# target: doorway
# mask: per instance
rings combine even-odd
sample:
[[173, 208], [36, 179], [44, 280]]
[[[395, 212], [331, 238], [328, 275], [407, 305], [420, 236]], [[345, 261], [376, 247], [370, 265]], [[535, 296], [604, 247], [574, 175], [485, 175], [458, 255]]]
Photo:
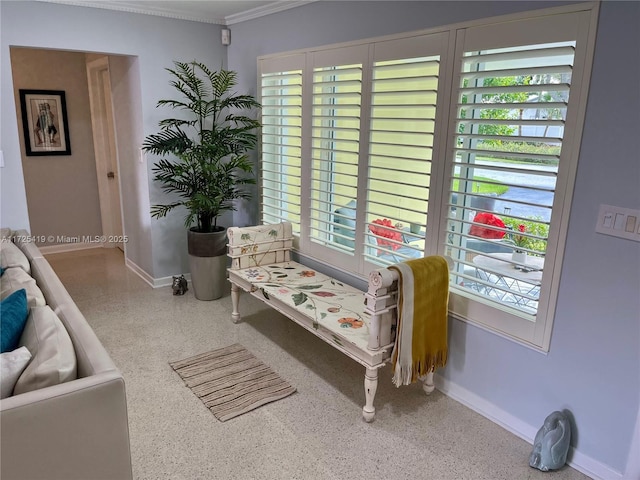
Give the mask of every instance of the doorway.
[[121, 190], [116, 142], [115, 125], [111, 92], [109, 61], [107, 55], [87, 61], [87, 74], [94, 145], [103, 237], [103, 246], [107, 248], [118, 248], [124, 252], [125, 243], [123, 233]]

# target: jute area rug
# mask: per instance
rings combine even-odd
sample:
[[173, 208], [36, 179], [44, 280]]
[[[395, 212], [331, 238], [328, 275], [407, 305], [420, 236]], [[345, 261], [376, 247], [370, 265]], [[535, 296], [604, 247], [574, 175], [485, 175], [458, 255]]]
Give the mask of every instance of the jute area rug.
[[169, 363], [185, 382], [186, 386], [192, 390], [220, 421], [225, 421], [245, 413], [265, 404], [281, 399], [294, 393], [296, 389], [241, 345], [235, 344], [230, 346], [198, 355], [182, 360]]

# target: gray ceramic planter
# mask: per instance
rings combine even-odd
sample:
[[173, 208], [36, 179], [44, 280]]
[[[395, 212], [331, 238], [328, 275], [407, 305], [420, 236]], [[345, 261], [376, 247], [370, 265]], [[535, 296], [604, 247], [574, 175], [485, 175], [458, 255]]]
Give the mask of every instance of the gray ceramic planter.
[[226, 229], [221, 227], [220, 232], [204, 233], [197, 232], [192, 229], [188, 230], [188, 248], [192, 287], [196, 299], [208, 301], [217, 299], [223, 296], [227, 285], [226, 278], [227, 257], [226, 246], [227, 242]]

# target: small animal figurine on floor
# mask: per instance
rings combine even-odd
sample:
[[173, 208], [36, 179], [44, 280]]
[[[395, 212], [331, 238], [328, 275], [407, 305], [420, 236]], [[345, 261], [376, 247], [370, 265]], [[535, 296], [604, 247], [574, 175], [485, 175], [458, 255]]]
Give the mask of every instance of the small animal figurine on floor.
[[542, 471], [556, 470], [560, 468], [565, 464], [570, 442], [571, 432], [571, 427], [569, 417], [566, 412], [556, 411], [548, 415], [543, 425], [537, 433], [534, 442], [534, 447], [529, 460], [529, 465]]
[[188, 289], [187, 282], [183, 274], [179, 276], [173, 276], [173, 284], [172, 282], [173, 295], [184, 295]]

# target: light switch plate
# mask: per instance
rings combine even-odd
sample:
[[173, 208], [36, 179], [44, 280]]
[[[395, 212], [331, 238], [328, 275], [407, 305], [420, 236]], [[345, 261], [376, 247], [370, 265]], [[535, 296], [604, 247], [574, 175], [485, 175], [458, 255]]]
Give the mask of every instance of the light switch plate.
[[640, 242], [640, 210], [602, 204], [600, 207], [596, 228], [596, 232], [603, 234], [614, 236]]

